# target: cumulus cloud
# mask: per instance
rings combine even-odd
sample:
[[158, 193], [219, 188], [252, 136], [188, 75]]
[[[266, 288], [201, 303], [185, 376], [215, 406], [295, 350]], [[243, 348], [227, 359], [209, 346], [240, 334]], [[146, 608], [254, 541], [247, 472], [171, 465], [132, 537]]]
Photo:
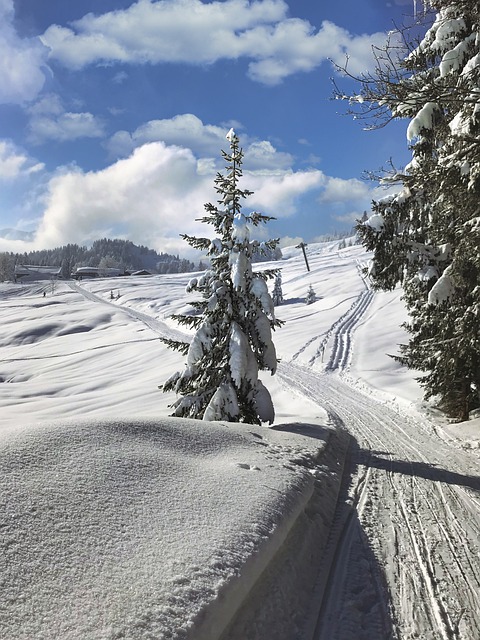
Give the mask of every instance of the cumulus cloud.
[[280, 239], [279, 243], [279, 247], [282, 249], [286, 247], [295, 247], [302, 242], [304, 242], [303, 238], [299, 236], [294, 237], [288, 236], [284, 236]]
[[222, 59], [237, 60], [243, 58], [249, 60], [249, 75], [253, 80], [274, 86], [293, 73], [312, 71], [328, 58], [341, 65], [349, 55], [349, 68], [354, 74], [371, 67], [373, 62], [370, 46], [385, 43], [385, 33], [355, 35], [325, 20], [317, 31], [308, 21], [288, 16], [289, 6], [282, 0], [260, 0], [254, 3], [243, 0], [228, 0], [204, 3], [200, 0], [140, 0], [126, 9], [109, 12], [102, 15], [88, 14], [68, 27], [52, 24], [42, 36], [42, 42], [50, 49], [50, 57], [73, 69], [79, 69], [98, 62], [118, 62], [134, 64], [163, 63], [211, 64]]
[[[31, 203], [28, 210], [38, 212], [41, 206], [41, 219], [31, 248], [51, 248], [68, 243], [88, 243], [100, 237], [123, 237], [159, 250], [186, 255], [190, 249], [180, 237], [180, 233], [203, 236], [214, 231], [197, 220], [204, 214], [204, 203], [218, 201], [214, 185], [215, 172], [224, 170], [224, 163], [219, 158], [219, 148], [228, 149], [225, 125], [206, 125], [190, 113], [175, 118], [148, 123], [131, 134], [123, 132], [131, 153], [101, 170], [87, 172], [72, 166], [62, 168], [45, 184], [45, 174], [41, 181], [42, 190], [35, 193], [36, 203]], [[356, 179], [349, 180], [331, 177], [314, 168], [296, 170], [291, 155], [278, 152], [271, 142], [242, 136], [241, 141], [246, 154], [241, 187], [254, 192], [244, 204], [248, 211], [256, 210], [281, 220], [307, 209], [314, 211], [320, 200], [320, 210], [328, 206], [328, 215], [342, 215], [355, 209], [367, 208], [373, 193], [366, 184]], [[0, 148], [0, 172], [7, 176], [38, 169], [34, 163], [17, 149], [4, 143]], [[47, 117], [58, 122], [65, 112], [57, 96], [49, 95], [31, 107], [32, 118]]]
[[47, 116], [38, 116], [31, 120], [30, 125], [30, 140], [37, 144], [41, 143], [47, 140], [56, 140], [62, 142], [74, 140], [87, 137], [94, 138], [103, 137], [104, 133], [103, 126], [95, 116], [88, 112], [80, 113], [66, 112], [55, 118]]
[[104, 137], [103, 123], [95, 116], [88, 112], [69, 112], [65, 110], [59, 97], [53, 94], [49, 94], [30, 107], [29, 111], [31, 118], [29, 124], [29, 140], [34, 144], [40, 144], [48, 140], [54, 140], [62, 142], [88, 137], [93, 138]]
[[156, 247], [165, 245], [159, 240], [186, 231], [191, 231], [196, 217], [203, 212], [203, 203], [210, 194], [210, 181], [197, 173], [197, 163], [190, 151], [158, 142], [144, 145], [135, 150], [129, 158], [120, 160], [103, 170], [84, 173], [80, 170], [69, 170], [53, 178], [49, 185], [46, 210], [37, 232], [36, 241], [37, 246], [52, 247], [68, 242], [88, 242], [104, 235], [115, 236], [124, 235], [133, 241]]
[[181, 114], [169, 119], [152, 120], [140, 126], [132, 133], [125, 131], [120, 131], [114, 134], [106, 146], [112, 154], [117, 156], [128, 155], [136, 147], [149, 142], [161, 141], [168, 145], [176, 145], [192, 149], [197, 155], [206, 156], [218, 155], [219, 149], [227, 145], [225, 137], [225, 127], [205, 124], [193, 114]]
[[16, 179], [22, 176], [29, 175], [42, 171], [44, 167], [43, 163], [39, 163], [34, 160], [10, 141], [6, 140], [0, 140], [0, 180], [11, 181]]
[[349, 179], [330, 177], [326, 182], [324, 190], [320, 198], [323, 202], [337, 203], [342, 202], [363, 201], [371, 199], [372, 195], [372, 190], [367, 183], [355, 178]]
[[[205, 124], [196, 116], [192, 114], [181, 114], [169, 119], [153, 120], [141, 125], [132, 133], [125, 131], [117, 131], [105, 145], [113, 157], [119, 158], [130, 154], [134, 148], [148, 142], [161, 141], [169, 145], [176, 145], [191, 149], [193, 153], [204, 161], [208, 158], [218, 158], [220, 149], [226, 149], [228, 144], [225, 138], [225, 131], [231, 126]], [[249, 169], [286, 169], [292, 166], [293, 160], [292, 156], [288, 153], [278, 151], [269, 141], [259, 141], [242, 134], [242, 144], [245, 154], [245, 161], [244, 168]], [[235, 128], [238, 129], [242, 126], [237, 122]]]
[[[204, 203], [218, 200], [213, 181], [216, 168], [204, 159], [197, 159], [190, 149], [161, 142], [150, 142], [136, 148], [129, 157], [118, 160], [103, 170], [86, 172], [76, 168], [67, 168], [50, 180], [47, 191], [43, 216], [36, 232], [35, 247], [53, 247], [68, 243], [86, 243], [103, 236], [125, 237], [135, 242], [165, 251], [187, 253], [189, 249], [178, 233], [184, 233], [203, 236], [214, 231], [196, 220], [204, 213]], [[316, 193], [324, 185], [326, 178], [320, 171], [289, 171], [244, 171], [245, 187], [255, 192], [245, 204], [248, 210], [257, 210], [281, 218], [296, 213], [298, 203], [303, 196]]]
[[245, 181], [254, 193], [249, 199], [249, 206], [276, 217], [281, 218], [292, 215], [296, 212], [298, 199], [302, 196], [320, 189], [325, 183], [326, 177], [320, 170], [312, 170], [295, 172], [290, 170], [285, 172], [245, 172]]
[[[373, 67], [372, 45], [380, 46], [385, 43], [386, 37], [384, 33], [368, 34], [357, 36], [329, 21], [324, 21], [317, 32], [307, 21], [296, 19], [288, 19], [269, 29], [263, 26], [253, 30], [247, 37], [253, 55], [257, 60], [250, 63], [249, 70], [250, 78], [268, 85], [278, 84], [285, 78], [295, 73], [312, 71], [325, 61], [330, 60], [342, 67], [348, 56], [350, 73], [359, 73]], [[268, 46], [260, 46], [264, 37]]]
[[353, 226], [358, 220], [362, 218], [364, 210], [359, 210], [355, 211], [351, 211], [345, 214], [339, 215], [332, 215], [333, 219], [344, 224], [350, 224]]
[[21, 104], [35, 99], [43, 87], [45, 80], [44, 72], [48, 50], [39, 39], [23, 39], [19, 38], [13, 26], [14, 10], [13, 0], [0, 0], [0, 103]]

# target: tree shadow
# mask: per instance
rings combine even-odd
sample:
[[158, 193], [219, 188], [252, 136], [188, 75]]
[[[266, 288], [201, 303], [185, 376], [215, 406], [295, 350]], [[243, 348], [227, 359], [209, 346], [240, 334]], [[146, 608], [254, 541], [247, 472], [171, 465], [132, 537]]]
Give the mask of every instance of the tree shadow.
[[[350, 433], [350, 446], [344, 467], [342, 483], [337, 499], [335, 515], [331, 523], [329, 538], [323, 552], [315, 595], [318, 612], [314, 637], [318, 640], [340, 640], [351, 637], [354, 628], [356, 640], [392, 640], [398, 637], [391, 593], [383, 565], [379, 561], [368, 535], [359, 517], [356, 507], [358, 496], [352, 500], [349, 488], [355, 476], [364, 475], [361, 468], [365, 467], [446, 484], [457, 485], [480, 492], [480, 476], [462, 474], [425, 462], [398, 459], [390, 451], [363, 449]], [[332, 437], [331, 427], [314, 424], [296, 422], [272, 427], [281, 431], [286, 431], [329, 442]], [[348, 433], [342, 420], [336, 413], [329, 411], [330, 422], [341, 432]], [[328, 445], [324, 451], [328, 456]]]
[[[391, 616], [391, 597], [384, 570], [375, 554], [369, 539], [358, 516], [356, 508], [349, 496], [349, 487], [360, 463], [359, 444], [344, 428], [343, 423], [338, 416], [330, 414], [330, 427], [320, 424], [295, 422], [277, 425], [273, 429], [302, 435], [328, 442], [318, 462], [321, 468], [328, 468], [327, 475], [318, 479], [317, 491], [320, 495], [318, 506], [321, 513], [325, 514], [325, 506], [333, 499], [334, 514], [328, 522], [329, 534], [323, 541], [318, 541], [323, 547], [305, 637], [314, 637], [318, 640], [340, 640], [351, 637], [354, 628], [356, 640], [392, 640], [396, 638], [394, 621]], [[342, 476], [336, 499], [331, 493], [330, 474]], [[331, 423], [337, 428], [332, 430]], [[348, 452], [344, 460], [346, 447]]]
[[[333, 549], [333, 554], [330, 560], [330, 546], [326, 548], [325, 555], [327, 571], [325, 581], [324, 592], [321, 596], [321, 604], [313, 637], [319, 640], [341, 640], [354, 637], [358, 640], [393, 640], [398, 637], [394, 620], [392, 616], [392, 599], [385, 572], [376, 555], [359, 518], [355, 506], [346, 503], [343, 493], [337, 506], [336, 526], [332, 527], [330, 543]], [[355, 629], [355, 636], [351, 634]]]
[[332, 432], [332, 428], [318, 423], [289, 422], [287, 423], [279, 424], [271, 426], [269, 430], [283, 431], [325, 441]]
[[424, 462], [402, 460], [391, 457], [380, 457], [393, 455], [388, 452], [358, 449], [358, 459], [361, 463], [374, 468], [394, 473], [422, 478], [435, 482], [439, 482], [454, 485], [458, 485], [480, 491], [480, 476], [465, 475], [442, 468], [437, 465]]

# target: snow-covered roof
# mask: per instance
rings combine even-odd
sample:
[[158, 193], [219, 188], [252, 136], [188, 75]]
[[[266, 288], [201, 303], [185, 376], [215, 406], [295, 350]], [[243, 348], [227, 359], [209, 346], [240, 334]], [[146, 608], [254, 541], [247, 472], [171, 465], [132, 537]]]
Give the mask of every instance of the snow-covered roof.
[[26, 265], [16, 264], [14, 269], [15, 275], [33, 275], [37, 274], [48, 275], [58, 275], [61, 271], [61, 267], [55, 266], [31, 265]]

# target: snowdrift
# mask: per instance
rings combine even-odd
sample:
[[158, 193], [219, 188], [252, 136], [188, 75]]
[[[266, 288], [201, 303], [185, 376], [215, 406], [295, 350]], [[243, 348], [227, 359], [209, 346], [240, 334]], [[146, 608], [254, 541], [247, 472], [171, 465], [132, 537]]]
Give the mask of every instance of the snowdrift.
[[308, 620], [308, 608], [336, 503], [348, 437], [323, 424], [284, 424], [272, 429], [248, 425], [164, 418], [133, 420], [104, 419], [68, 420], [3, 427], [0, 445], [2, 537], [1, 564], [0, 636], [17, 640], [60, 639], [64, 640], [182, 638], [201, 640], [224, 638], [267, 638], [292, 638]]

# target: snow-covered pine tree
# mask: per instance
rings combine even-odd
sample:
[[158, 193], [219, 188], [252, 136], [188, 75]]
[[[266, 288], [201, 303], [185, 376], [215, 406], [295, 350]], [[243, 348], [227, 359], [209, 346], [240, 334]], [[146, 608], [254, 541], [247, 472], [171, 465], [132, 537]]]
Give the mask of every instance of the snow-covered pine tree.
[[378, 114], [378, 104], [394, 118], [410, 118], [406, 136], [411, 143], [412, 161], [404, 171], [386, 177], [386, 181], [401, 183], [398, 194], [373, 203], [373, 215], [356, 228], [365, 246], [374, 253], [370, 274], [376, 287], [392, 289], [398, 282], [402, 283], [410, 320], [405, 325], [411, 336], [409, 343], [401, 348], [401, 362], [426, 373], [418, 379], [426, 390], [426, 397], [436, 396], [447, 414], [461, 420], [467, 419], [470, 410], [480, 405], [480, 208], [478, 203], [480, 192], [480, 5], [470, 0], [432, 0], [428, 3], [436, 14], [424, 38], [401, 63], [393, 68], [391, 50], [380, 56], [376, 77], [363, 77], [362, 95], [353, 97], [365, 114]]
[[308, 306], [316, 301], [316, 294], [314, 290], [312, 285], [310, 283], [308, 290], [307, 289], [307, 294], [305, 302]]
[[275, 277], [275, 281], [273, 290], [272, 294], [272, 298], [274, 306], [280, 306], [283, 302], [282, 279], [281, 273], [279, 271]]
[[[258, 242], [250, 240], [250, 229], [273, 218], [255, 212], [245, 215], [242, 211], [242, 200], [253, 193], [239, 188], [243, 155], [237, 136], [232, 128], [227, 135], [231, 152], [222, 151], [227, 173], [218, 173], [214, 184], [219, 197], [217, 206], [207, 202], [202, 222], [212, 225], [217, 235], [213, 240], [185, 235], [181, 236], [193, 247], [207, 252], [212, 266], [201, 277], [192, 279], [186, 291], [199, 291], [203, 298], [193, 303], [200, 315], [194, 316], [182, 315], [174, 317], [180, 324], [193, 327], [196, 331], [190, 343], [164, 339], [166, 344], [186, 355], [186, 369], [171, 376], [161, 388], [165, 391], [175, 391], [181, 396], [173, 405], [173, 415], [208, 420], [223, 420], [256, 424], [274, 421], [274, 409], [270, 394], [258, 377], [259, 370], [270, 370], [273, 376], [277, 367], [276, 351], [272, 339], [272, 330], [282, 323], [274, 318], [274, 307], [267, 285], [267, 279], [275, 277], [277, 270], [268, 270], [252, 273], [251, 255], [258, 246]], [[274, 250], [279, 240], [271, 240], [264, 245]]]

